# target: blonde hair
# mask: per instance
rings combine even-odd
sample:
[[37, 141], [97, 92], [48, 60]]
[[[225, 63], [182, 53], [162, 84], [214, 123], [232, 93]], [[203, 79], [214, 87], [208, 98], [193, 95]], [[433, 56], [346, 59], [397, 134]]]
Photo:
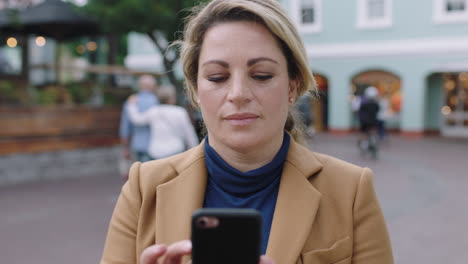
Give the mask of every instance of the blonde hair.
[[[313, 95], [317, 94], [316, 82], [308, 65], [307, 55], [302, 41], [297, 31], [277, 1], [273, 0], [213, 0], [207, 4], [198, 6], [193, 9], [191, 15], [187, 17], [186, 25], [184, 31], [184, 39], [178, 42], [181, 47], [180, 53], [183, 66], [186, 88], [193, 106], [197, 106], [196, 99], [197, 86], [198, 64], [201, 49], [205, 33], [212, 27], [220, 23], [240, 21], [250, 21], [264, 25], [276, 38], [287, 61], [288, 73], [290, 79], [298, 81], [297, 92], [298, 97], [308, 92], [312, 93]], [[303, 136], [303, 128], [300, 127], [302, 123], [295, 111], [291, 108], [284, 128], [291, 133], [295, 139], [301, 141]]]

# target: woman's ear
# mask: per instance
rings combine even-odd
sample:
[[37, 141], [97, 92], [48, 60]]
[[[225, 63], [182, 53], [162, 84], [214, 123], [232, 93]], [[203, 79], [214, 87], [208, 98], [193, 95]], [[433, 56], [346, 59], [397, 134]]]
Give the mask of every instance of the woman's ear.
[[298, 92], [297, 90], [299, 86], [299, 81], [296, 79], [292, 79], [289, 81], [289, 85], [288, 96], [289, 98], [293, 98], [295, 102], [296, 97], [297, 99]]
[[199, 97], [198, 99], [198, 94], [195, 92], [191, 92], [190, 94], [192, 101], [193, 102], [197, 104], [197, 106], [200, 102]]

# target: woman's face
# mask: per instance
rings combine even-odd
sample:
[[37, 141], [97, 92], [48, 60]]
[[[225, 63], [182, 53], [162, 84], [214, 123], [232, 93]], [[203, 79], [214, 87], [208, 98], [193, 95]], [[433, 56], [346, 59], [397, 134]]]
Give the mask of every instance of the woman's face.
[[214, 147], [227, 147], [242, 152], [247, 152], [270, 145], [281, 142], [290, 102], [288, 98], [296, 98], [296, 82], [289, 80], [286, 60], [276, 39], [264, 26], [251, 22], [228, 22], [216, 25], [207, 31], [205, 35], [198, 63], [197, 89], [197, 97], [210, 140], [210, 144]]

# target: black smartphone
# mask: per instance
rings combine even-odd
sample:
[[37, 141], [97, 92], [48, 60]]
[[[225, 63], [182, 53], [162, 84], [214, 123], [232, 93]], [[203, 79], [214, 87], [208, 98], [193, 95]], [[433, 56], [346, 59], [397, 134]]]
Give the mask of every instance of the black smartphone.
[[253, 209], [211, 208], [204, 208], [196, 211], [192, 217], [192, 264], [240, 264], [258, 264], [260, 256], [262, 216], [258, 211]]

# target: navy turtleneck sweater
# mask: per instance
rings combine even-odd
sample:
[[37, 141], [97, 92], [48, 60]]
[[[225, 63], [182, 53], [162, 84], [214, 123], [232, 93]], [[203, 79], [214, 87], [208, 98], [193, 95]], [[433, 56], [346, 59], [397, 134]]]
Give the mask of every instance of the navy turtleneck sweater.
[[283, 166], [289, 148], [290, 138], [289, 134], [284, 133], [283, 143], [279, 151], [271, 162], [259, 168], [244, 173], [232, 167], [222, 159], [210, 145], [207, 137], [205, 141], [205, 155], [208, 178], [204, 202], [204, 208], [252, 208], [261, 212], [263, 218], [262, 233], [262, 242], [261, 246], [262, 254], [265, 254], [267, 246], [274, 210], [276, 203]]

